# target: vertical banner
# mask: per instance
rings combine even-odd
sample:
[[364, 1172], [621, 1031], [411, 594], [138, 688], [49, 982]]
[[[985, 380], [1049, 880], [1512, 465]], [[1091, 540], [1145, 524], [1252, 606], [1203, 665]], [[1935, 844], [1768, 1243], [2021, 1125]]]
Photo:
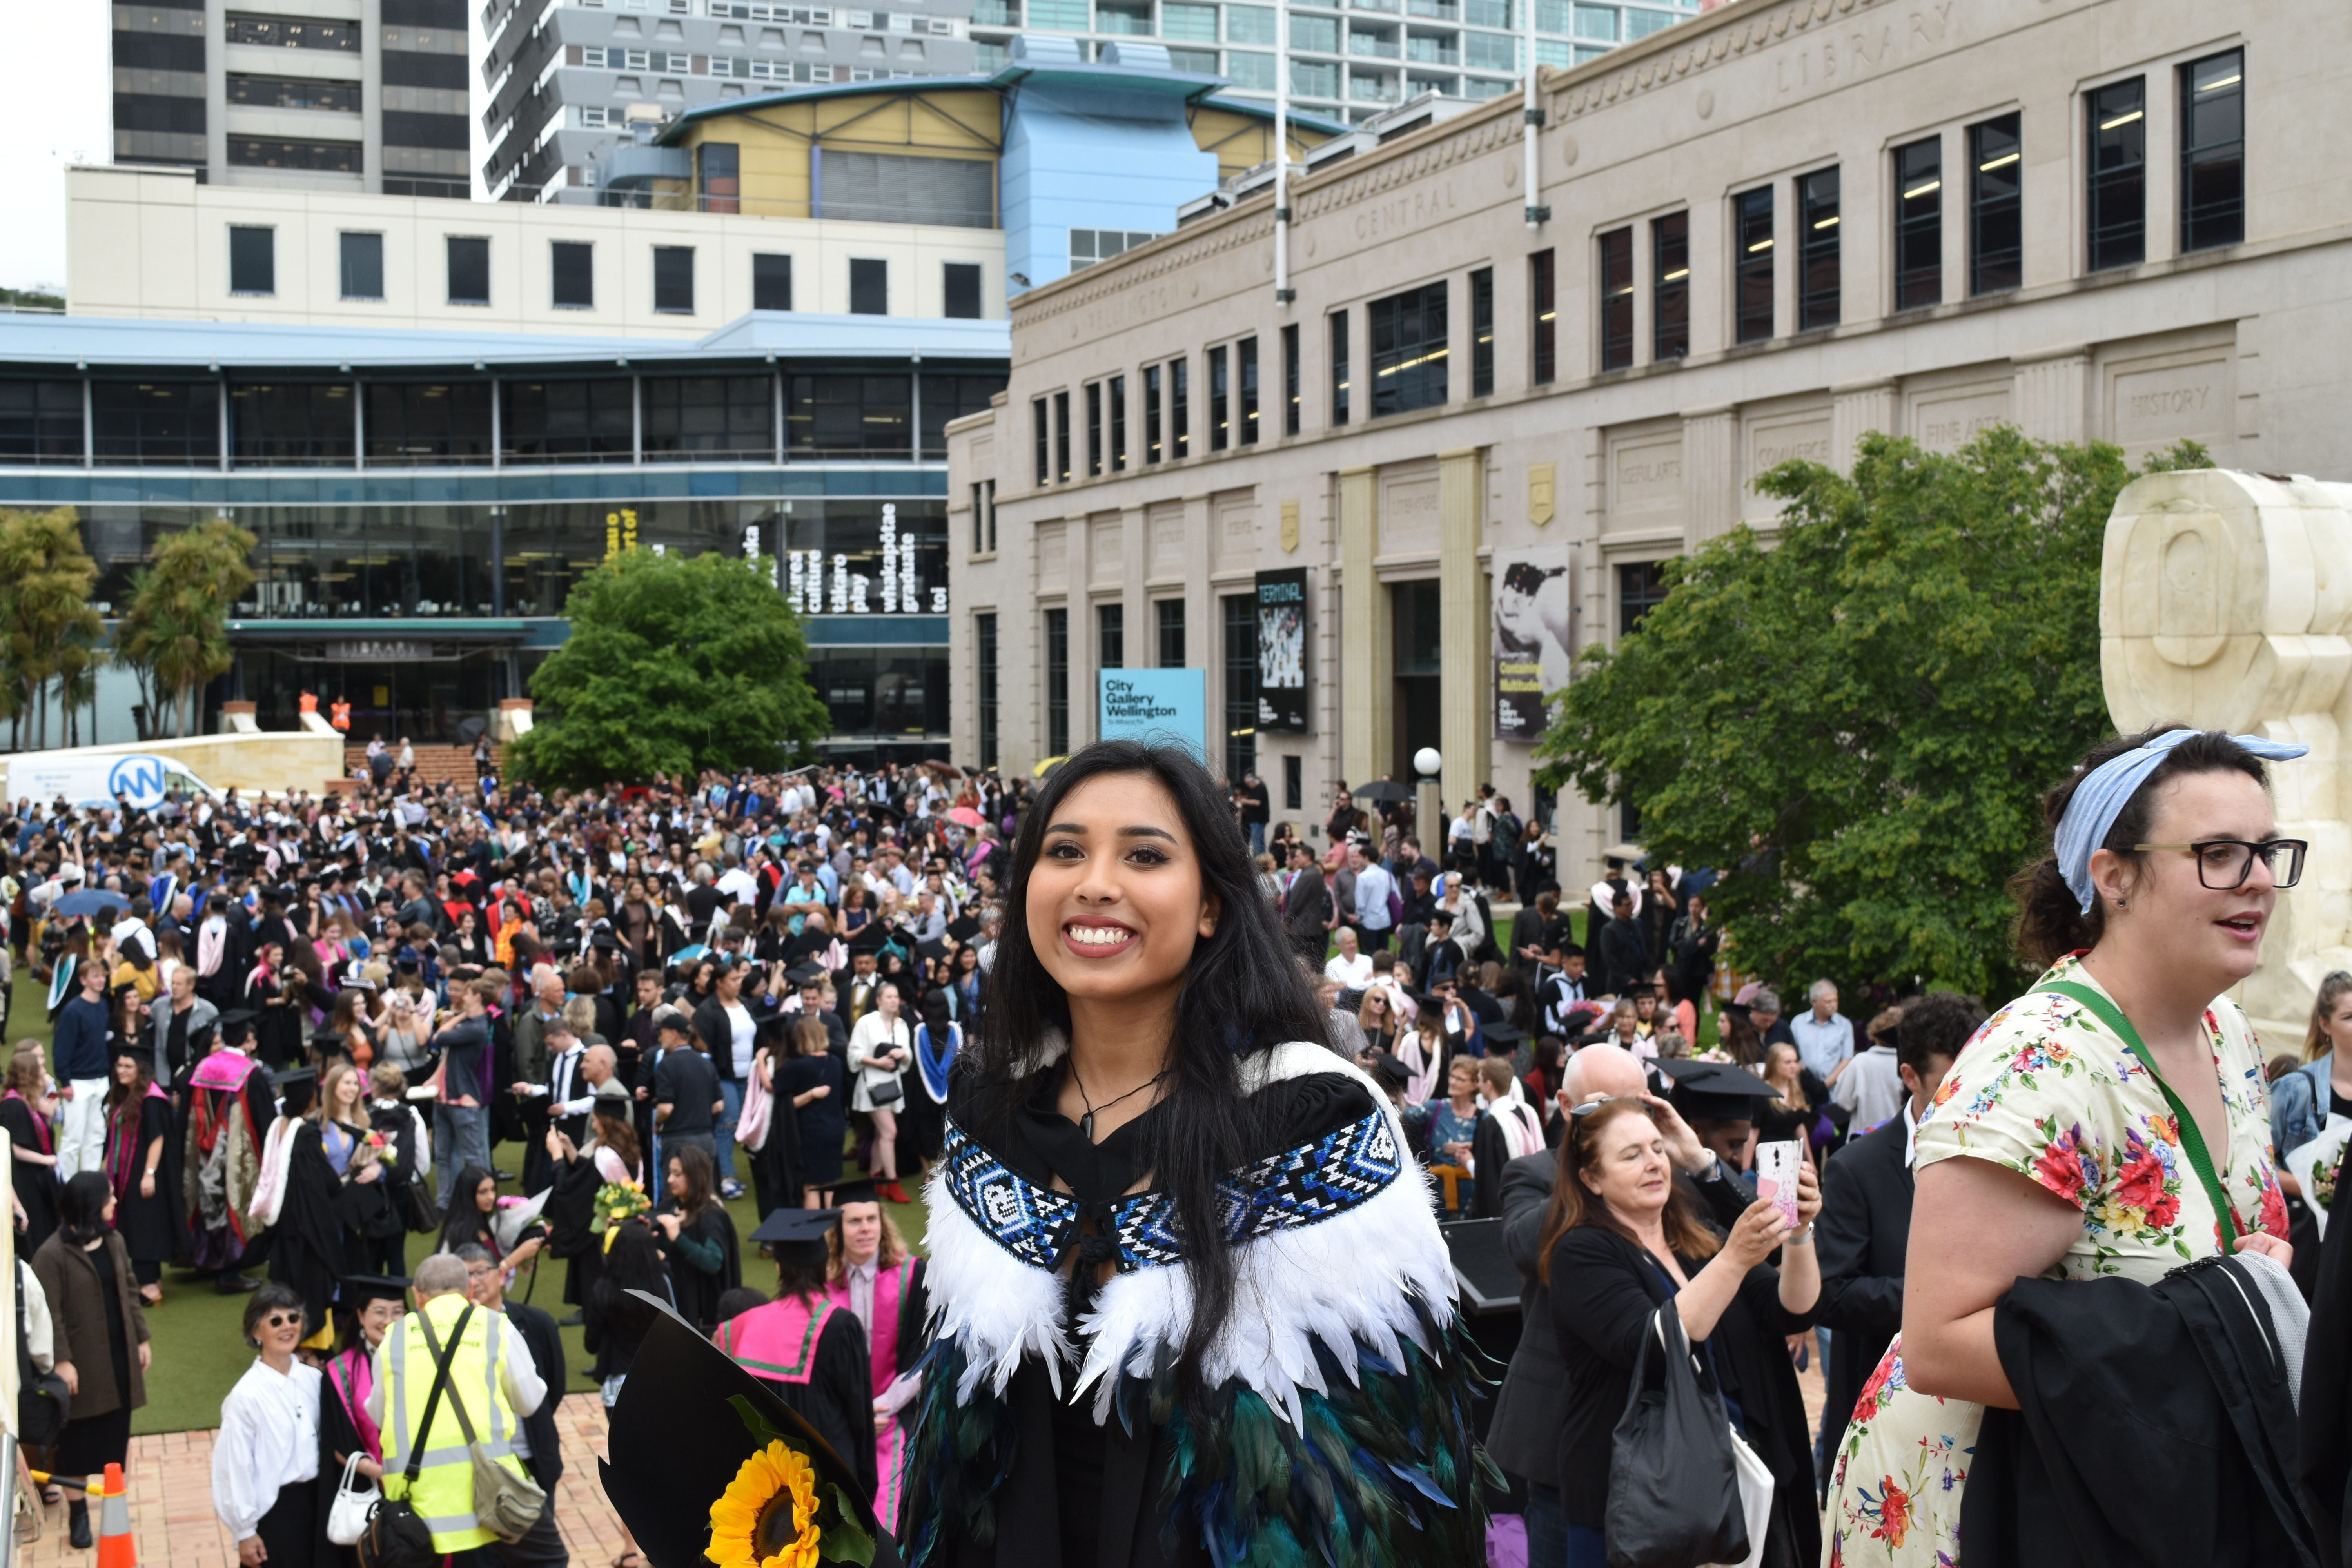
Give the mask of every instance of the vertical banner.
[[1155, 742], [1179, 742], [1204, 763], [1208, 763], [1205, 669], [1106, 669], [1098, 673], [1098, 736], [1104, 740], [1129, 739]]
[[1565, 689], [1570, 678], [1576, 632], [1574, 575], [1567, 546], [1495, 551], [1492, 566], [1496, 578], [1494, 603], [1494, 648], [1496, 701], [1495, 734], [1498, 740], [1532, 743], [1548, 729], [1547, 698]]
[[1258, 616], [1258, 707], [1256, 729], [1261, 732], [1307, 733], [1311, 730], [1308, 685], [1308, 605], [1307, 571], [1304, 567], [1258, 573], [1255, 579]]

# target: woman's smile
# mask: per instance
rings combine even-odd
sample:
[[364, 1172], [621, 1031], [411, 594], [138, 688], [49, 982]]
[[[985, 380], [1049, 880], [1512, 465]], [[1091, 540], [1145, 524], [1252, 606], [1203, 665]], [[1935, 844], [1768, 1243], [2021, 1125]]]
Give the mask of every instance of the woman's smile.
[[1066, 944], [1073, 953], [1082, 958], [1095, 959], [1111, 956], [1127, 950], [1139, 939], [1134, 929], [1121, 922], [1091, 918], [1066, 921], [1062, 928]]

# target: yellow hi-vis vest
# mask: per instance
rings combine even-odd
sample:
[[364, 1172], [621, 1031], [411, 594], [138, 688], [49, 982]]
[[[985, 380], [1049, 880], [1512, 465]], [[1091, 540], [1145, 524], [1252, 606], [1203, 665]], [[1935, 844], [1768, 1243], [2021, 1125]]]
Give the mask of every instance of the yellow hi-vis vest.
[[[452, 1400], [461, 1400], [476, 1437], [497, 1461], [522, 1476], [526, 1471], [512, 1449], [520, 1424], [502, 1384], [502, 1373], [514, 1342], [504, 1313], [476, 1308], [453, 1352], [451, 1332], [468, 1303], [462, 1294], [452, 1292], [433, 1298], [423, 1309], [442, 1348], [450, 1353], [449, 1377], [429, 1434], [418, 1433], [435, 1379], [435, 1361], [413, 1314], [404, 1314], [386, 1334], [379, 1352], [377, 1373], [383, 1394], [384, 1488], [387, 1497], [406, 1498], [432, 1535], [434, 1551], [446, 1554], [489, 1543], [497, 1538], [476, 1522], [469, 1452]], [[404, 1490], [405, 1468], [421, 1435], [426, 1447], [413, 1490]]]

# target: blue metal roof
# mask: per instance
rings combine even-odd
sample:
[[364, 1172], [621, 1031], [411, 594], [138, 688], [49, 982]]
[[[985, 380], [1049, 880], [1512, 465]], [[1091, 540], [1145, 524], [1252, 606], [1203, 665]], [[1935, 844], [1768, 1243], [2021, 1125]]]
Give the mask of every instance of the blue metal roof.
[[12, 364], [91, 367], [335, 369], [610, 363], [625, 359], [633, 364], [705, 361], [714, 357], [848, 358], [1005, 361], [1011, 357], [1008, 321], [754, 310], [699, 339], [558, 332], [498, 333], [288, 323], [194, 321], [67, 315], [0, 314], [0, 371]]

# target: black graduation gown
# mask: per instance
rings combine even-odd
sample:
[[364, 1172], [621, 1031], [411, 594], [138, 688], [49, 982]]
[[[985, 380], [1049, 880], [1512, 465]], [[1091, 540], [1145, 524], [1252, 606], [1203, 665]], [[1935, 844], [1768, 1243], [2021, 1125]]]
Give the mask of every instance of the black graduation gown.
[[724, 1253], [719, 1269], [714, 1274], [703, 1272], [686, 1258], [684, 1251], [664, 1237], [661, 1247], [667, 1259], [677, 1309], [685, 1321], [705, 1333], [716, 1325], [719, 1297], [742, 1284], [740, 1244], [732, 1223], [722, 1205], [714, 1199], [680, 1229], [680, 1237], [718, 1242]]
[[747, 1152], [758, 1213], [763, 1216], [779, 1208], [799, 1207], [803, 1200], [798, 1119], [791, 1104], [782, 1061], [775, 1063], [776, 1097], [772, 1102], [768, 1133], [760, 1150]]
[[358, 1430], [343, 1405], [339, 1379], [342, 1372], [340, 1353], [328, 1366], [322, 1377], [318, 1425], [320, 1438], [317, 1514], [320, 1527], [314, 1562], [321, 1568], [359, 1568], [356, 1549], [335, 1546], [327, 1541], [323, 1531], [342, 1477], [345, 1459], [363, 1447]]
[[[54, 1166], [15, 1159], [12, 1153], [14, 1188], [27, 1215], [27, 1230], [16, 1242], [16, 1256], [28, 1258], [57, 1230], [58, 1185]], [[54, 1135], [46, 1145], [36, 1123], [37, 1113], [24, 1099], [0, 1100], [0, 1127], [5, 1127], [13, 1149], [54, 1152]]]
[[872, 1402], [875, 1396], [866, 1335], [855, 1314], [844, 1309], [829, 1313], [818, 1342], [810, 1378], [804, 1384], [763, 1378], [760, 1381], [812, 1426], [857, 1477], [865, 1496], [871, 1499], [878, 1484]]
[[[118, 1199], [115, 1225], [134, 1262], [161, 1264], [171, 1261], [185, 1248], [177, 1217], [184, 1212], [179, 1173], [170, 1155], [174, 1115], [169, 1099], [147, 1094], [140, 1100], [131, 1178], [126, 1194]], [[147, 1145], [161, 1138], [166, 1146], [156, 1168], [156, 1184], [153, 1196], [142, 1196], [139, 1179]], [[110, 1117], [108, 1142], [112, 1146], [114, 1128]]]
[[326, 1156], [320, 1124], [307, 1120], [294, 1135], [289, 1156], [285, 1195], [277, 1223], [272, 1226], [268, 1277], [274, 1282], [288, 1285], [303, 1297], [310, 1332], [326, 1323], [340, 1277], [357, 1270], [338, 1209], [342, 1183]]

